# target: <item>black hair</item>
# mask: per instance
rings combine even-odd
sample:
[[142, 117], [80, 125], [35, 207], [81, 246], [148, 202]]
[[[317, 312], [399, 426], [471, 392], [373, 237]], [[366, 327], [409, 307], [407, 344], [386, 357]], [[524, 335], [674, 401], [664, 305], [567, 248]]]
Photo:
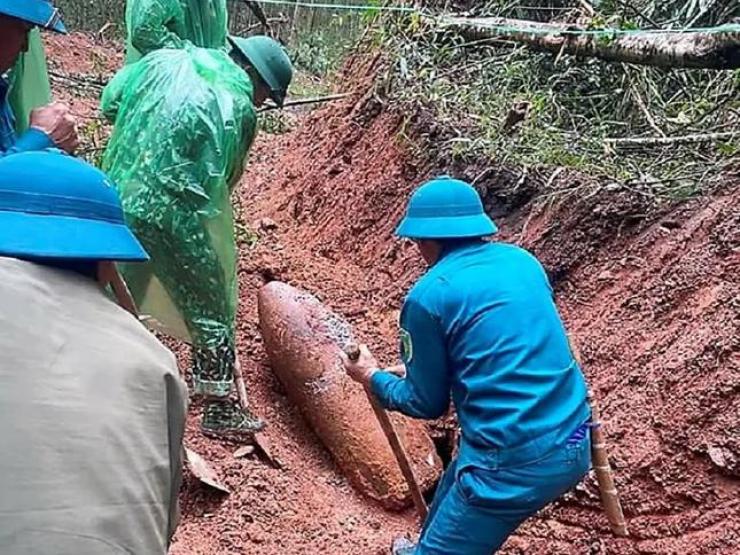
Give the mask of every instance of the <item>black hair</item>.
[[24, 257], [21, 259], [33, 263], [58, 269], [72, 272], [97, 281], [99, 260], [81, 259], [48, 258], [44, 257]]
[[471, 245], [477, 243], [481, 243], [485, 241], [485, 237], [474, 237], [470, 238], [451, 238], [433, 239], [440, 243], [442, 252], [446, 252], [452, 250], [468, 245]]

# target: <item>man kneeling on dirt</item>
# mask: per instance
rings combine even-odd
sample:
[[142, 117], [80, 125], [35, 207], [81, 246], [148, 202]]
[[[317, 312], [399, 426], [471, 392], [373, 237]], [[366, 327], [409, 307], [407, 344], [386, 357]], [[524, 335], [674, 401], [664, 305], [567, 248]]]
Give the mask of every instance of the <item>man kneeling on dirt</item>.
[[265, 424], [232, 398], [236, 364], [235, 325], [237, 298], [236, 246], [230, 194], [243, 173], [244, 161], [256, 133], [256, 110], [268, 97], [281, 107], [294, 72], [289, 58], [279, 43], [263, 35], [243, 39], [233, 37], [231, 57], [223, 51], [186, 46], [181, 49], [160, 49], [125, 67], [105, 89], [102, 104], [104, 114], [116, 124], [102, 164], [119, 187], [127, 221], [152, 257], [148, 264], [123, 267], [123, 273], [142, 314], [159, 330], [193, 344], [193, 382], [195, 393], [206, 397], [201, 428], [206, 435], [246, 441]]
[[57, 152], [20, 153], [0, 159], [0, 348], [0, 446], [0, 552], [4, 555], [50, 554], [59, 555], [165, 554], [177, 522], [177, 499], [181, 478], [181, 454], [188, 394], [173, 357], [135, 317], [112, 301], [103, 289], [115, 271], [114, 261], [145, 261], [148, 256], [126, 225], [119, 199], [106, 175], [85, 163]]
[[19, 55], [28, 48], [28, 34], [34, 26], [62, 33], [66, 31], [57, 11], [48, 0], [0, 0], [0, 157], [18, 152], [42, 150], [49, 148], [59, 148], [71, 153], [78, 147], [78, 137], [74, 120], [69, 111], [68, 107], [60, 103], [55, 103], [33, 110], [30, 116], [29, 129], [18, 138], [15, 132], [15, 116], [9, 104], [9, 84], [4, 75], [14, 66]]
[[462, 433], [458, 456], [447, 469], [439, 485], [417, 546], [397, 540], [393, 553], [424, 555], [491, 555], [523, 521], [576, 485], [589, 470], [590, 450], [588, 423], [590, 417], [585, 380], [572, 354], [544, 269], [531, 254], [513, 245], [484, 241], [498, 229], [485, 213], [478, 194], [469, 184], [444, 177], [426, 183], [415, 192], [396, 234], [414, 241], [430, 270], [411, 289], [401, 314], [401, 354], [407, 373], [404, 378], [382, 370], [365, 346], [357, 363], [344, 359], [349, 375], [370, 388], [383, 406], [417, 418], [436, 419], [445, 413], [452, 396]]

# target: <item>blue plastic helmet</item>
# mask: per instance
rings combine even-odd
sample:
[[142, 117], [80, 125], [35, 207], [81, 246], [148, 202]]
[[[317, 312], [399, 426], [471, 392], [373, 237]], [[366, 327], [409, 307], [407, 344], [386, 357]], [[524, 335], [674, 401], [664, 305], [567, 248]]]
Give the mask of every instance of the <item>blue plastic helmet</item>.
[[0, 0], [0, 14], [16, 18], [42, 28], [62, 33], [66, 33], [66, 29], [62, 21], [60, 11], [53, 6], [50, 0]]
[[498, 230], [495, 224], [485, 212], [480, 196], [474, 188], [468, 183], [445, 176], [441, 176], [425, 183], [416, 190], [410, 199], [406, 214], [396, 231], [397, 236], [415, 239], [446, 239], [483, 237], [495, 234]]
[[19, 258], [29, 257], [91, 260], [148, 261], [146, 252], [125, 223], [120, 199], [112, 183], [104, 173], [83, 161], [57, 152], [41, 151], [16, 154], [0, 158], [0, 256]]

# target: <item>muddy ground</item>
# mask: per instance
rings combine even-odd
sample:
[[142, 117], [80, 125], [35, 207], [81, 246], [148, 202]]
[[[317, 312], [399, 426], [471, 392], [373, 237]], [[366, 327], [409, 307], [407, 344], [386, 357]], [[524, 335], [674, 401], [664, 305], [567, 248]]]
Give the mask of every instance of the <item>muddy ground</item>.
[[[616, 539], [609, 534], [592, 479], [526, 525], [505, 545], [506, 554], [740, 554], [740, 210], [740, 172], [729, 170], [709, 195], [682, 203], [656, 205], [627, 190], [590, 188], [591, 195], [544, 195], [534, 173], [515, 194], [501, 185], [494, 172], [477, 183], [502, 230], [499, 240], [516, 241], [541, 257], [556, 287], [559, 306], [579, 346], [585, 372], [599, 400], [632, 538]], [[412, 187], [429, 175], [446, 170], [465, 177], [481, 176], [481, 168], [447, 167], [413, 158], [398, 138], [399, 119], [366, 93], [376, 70], [368, 60], [354, 62], [340, 82], [358, 95], [302, 116], [300, 124], [287, 135], [260, 135], [235, 199], [240, 219], [240, 277], [239, 350], [255, 410], [270, 423], [266, 434], [282, 467], [276, 468], [257, 455], [234, 459], [236, 445], [208, 440], [197, 431], [199, 404], [190, 407], [187, 442], [212, 460], [233, 494], [222, 498], [188, 479], [182, 493], [183, 518], [172, 554], [383, 554], [395, 534], [415, 529], [414, 513], [390, 513], [357, 495], [339, 473], [327, 453], [290, 403], [267, 364], [257, 326], [257, 290], [265, 280], [280, 279], [309, 290], [354, 323], [358, 332], [388, 364], [394, 362], [398, 313], [406, 289], [424, 270], [411, 247], [391, 236]], [[87, 72], [96, 57], [72, 55], [62, 47], [64, 38], [55, 36], [51, 57], [68, 73]], [[75, 51], [100, 53], [105, 60], [121, 61], [110, 44], [95, 44], [87, 37], [74, 36]], [[574, 189], [581, 177], [562, 174], [562, 189]], [[58, 81], [54, 88], [69, 96], [69, 87]], [[95, 101], [78, 101], [88, 111]]]

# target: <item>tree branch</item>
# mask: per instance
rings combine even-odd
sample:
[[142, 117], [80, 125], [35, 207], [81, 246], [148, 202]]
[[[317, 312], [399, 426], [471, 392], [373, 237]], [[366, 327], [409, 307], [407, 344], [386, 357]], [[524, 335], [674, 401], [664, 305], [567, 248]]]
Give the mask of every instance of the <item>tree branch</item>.
[[740, 131], [732, 131], [730, 132], [721, 132], [705, 134], [697, 134], [667, 137], [610, 138], [604, 139], [605, 145], [616, 148], [623, 147], [646, 147], [702, 143], [720, 141], [732, 139], [736, 137], [740, 137]]

